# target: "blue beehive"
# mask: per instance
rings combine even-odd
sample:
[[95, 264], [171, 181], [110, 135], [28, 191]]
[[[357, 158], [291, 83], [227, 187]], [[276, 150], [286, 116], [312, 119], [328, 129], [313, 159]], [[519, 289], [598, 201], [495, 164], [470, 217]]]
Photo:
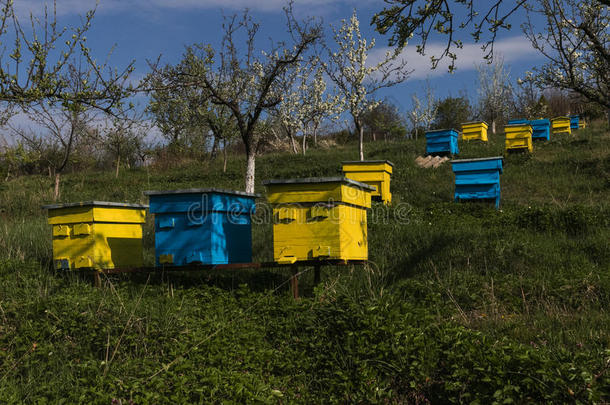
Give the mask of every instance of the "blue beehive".
[[500, 200], [500, 177], [503, 167], [503, 157], [491, 157], [487, 158], [452, 160], [452, 168], [455, 175], [455, 190], [454, 197], [455, 201], [479, 199], [491, 199], [495, 200], [496, 208], [499, 208]]
[[251, 216], [255, 210], [255, 199], [258, 195], [234, 191], [221, 190], [213, 189], [194, 189], [167, 191], [147, 191], [150, 201], [150, 212], [155, 214], [155, 249], [156, 265], [218, 264], [247, 263], [252, 261]]
[[533, 131], [532, 135], [532, 139], [537, 139], [549, 141], [550, 139], [550, 121], [547, 119], [540, 119], [536, 120], [532, 120], [528, 122], [532, 127]]
[[426, 131], [426, 154], [447, 154], [458, 155], [458, 131], [454, 129], [440, 129], [442, 130]]
[[577, 115], [571, 115], [570, 118], [570, 124], [571, 130], [578, 130], [579, 128], [579, 116]]
[[508, 121], [508, 125], [526, 125], [530, 123], [531, 122], [526, 119], [512, 119]]

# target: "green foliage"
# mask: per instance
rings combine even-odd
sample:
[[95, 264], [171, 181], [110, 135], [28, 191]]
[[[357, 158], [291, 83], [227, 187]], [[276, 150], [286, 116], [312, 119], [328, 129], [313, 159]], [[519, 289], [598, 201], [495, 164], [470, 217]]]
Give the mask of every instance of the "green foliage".
[[463, 97], [448, 97], [444, 99], [437, 101], [437, 112], [433, 124], [434, 129], [447, 129], [451, 128], [460, 129], [462, 123], [469, 121], [471, 114], [471, 107], [467, 98]]
[[[294, 302], [288, 291], [289, 272], [282, 270], [243, 270], [123, 276], [103, 279], [103, 288], [93, 289], [88, 279], [73, 273], [55, 273], [50, 270], [51, 248], [49, 228], [39, 206], [51, 198], [51, 182], [44, 177], [32, 176], [10, 179], [0, 191], [0, 403], [211, 403], [465, 403], [598, 403], [610, 400], [610, 319], [606, 311], [610, 304], [610, 206], [608, 134], [592, 128], [569, 137], [554, 137], [550, 143], [536, 143], [533, 156], [507, 156], [503, 175], [501, 211], [487, 204], [453, 204], [453, 176], [447, 163], [437, 169], [420, 169], [413, 160], [424, 151], [424, 140], [367, 144], [370, 159], [391, 159], [396, 165], [392, 181], [394, 206], [375, 204], [369, 215], [370, 267], [323, 268], [322, 284], [314, 287], [312, 270], [303, 267], [299, 285], [303, 298]], [[142, 190], [194, 187], [207, 184], [230, 189], [240, 189], [244, 157], [231, 159], [226, 174], [219, 163], [191, 163], [163, 170], [128, 170], [118, 179], [106, 172], [85, 172], [65, 175], [63, 201], [99, 199], [145, 203]], [[312, 150], [308, 156], [274, 154], [259, 156], [257, 179], [337, 175], [340, 161], [355, 157], [356, 144], [325, 150]], [[489, 143], [460, 143], [461, 157], [496, 156], [503, 152], [503, 138], [491, 136]], [[254, 226], [254, 261], [271, 260], [271, 226], [267, 223]], [[149, 220], [145, 227], [145, 261], [153, 263], [154, 230]]]

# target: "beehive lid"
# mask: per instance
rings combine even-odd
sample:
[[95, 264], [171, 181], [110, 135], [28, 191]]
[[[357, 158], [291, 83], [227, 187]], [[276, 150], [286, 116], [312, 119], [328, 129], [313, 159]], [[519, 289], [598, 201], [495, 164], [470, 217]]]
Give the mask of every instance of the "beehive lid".
[[340, 163], [343, 164], [369, 164], [373, 163], [374, 164], [378, 164], [383, 163], [388, 164], [393, 167], [395, 166], [394, 163], [388, 160], [366, 160], [362, 161], [358, 160], [359, 161], [344, 161]]
[[460, 159], [452, 160], [451, 163], [460, 163], [465, 162], [463, 163], [470, 162], [482, 161], [491, 160], [496, 160], [498, 159], [503, 160], [503, 157], [501, 156], [497, 156], [495, 157], [478, 158], [464, 159]]
[[441, 132], [445, 132], [449, 131], [460, 132], [456, 129], [452, 128], [447, 128], [449, 129], [441, 129], [433, 130], [429, 130], [425, 132], [427, 134]]
[[155, 195], [165, 195], [188, 194], [207, 194], [211, 193], [232, 195], [237, 196], [255, 198], [261, 198], [260, 194], [256, 194], [239, 191], [229, 190], [214, 188], [193, 188], [189, 189], [170, 190], [160, 191], [144, 191], [144, 194], [148, 196]]
[[316, 177], [314, 178], [283, 179], [279, 179], [269, 180], [263, 181], [263, 185], [274, 185], [297, 184], [308, 184], [331, 183], [339, 183], [346, 184], [362, 189], [366, 191], [375, 191], [376, 188], [367, 184], [360, 182], [344, 177]]
[[551, 119], [551, 121], [558, 120], [567, 120], [565, 119], [569, 120], [571, 118], [568, 116], [558, 116], [560, 117], [555, 117]]
[[148, 205], [142, 204], [119, 203], [115, 202], [93, 201], [85, 201], [87, 202], [70, 203], [45, 205], [41, 208], [49, 210], [67, 208], [82, 207], [94, 207], [127, 208], [144, 209], [148, 208]]
[[487, 125], [489, 124], [485, 121], [470, 121], [462, 123], [462, 125], [475, 124], [483, 124]]

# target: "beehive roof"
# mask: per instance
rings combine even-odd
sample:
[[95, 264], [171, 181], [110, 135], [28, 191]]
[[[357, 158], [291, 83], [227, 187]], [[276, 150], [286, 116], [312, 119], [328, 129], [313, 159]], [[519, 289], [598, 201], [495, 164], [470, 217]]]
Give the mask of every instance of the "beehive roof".
[[215, 193], [257, 198], [262, 197], [258, 194], [254, 194], [241, 191], [230, 190], [214, 188], [191, 188], [189, 189], [167, 190], [161, 191], [157, 191], [153, 190], [149, 191], [144, 191], [144, 194], [149, 196], [152, 195], [163, 195], [186, 194], [198, 194]]
[[149, 205], [141, 204], [121, 203], [115, 202], [93, 201], [84, 201], [86, 202], [69, 203], [59, 204], [43, 205], [42, 208], [50, 210], [55, 209], [77, 207], [88, 207], [92, 206], [107, 207], [130, 208], [146, 209]]
[[364, 183], [360, 182], [344, 177], [336, 176], [338, 177], [318, 177], [308, 178], [286, 179], [276, 179], [263, 181], [263, 185], [270, 185], [293, 184], [299, 184], [332, 183], [341, 183], [350, 185], [366, 190], [375, 192], [376, 188]]

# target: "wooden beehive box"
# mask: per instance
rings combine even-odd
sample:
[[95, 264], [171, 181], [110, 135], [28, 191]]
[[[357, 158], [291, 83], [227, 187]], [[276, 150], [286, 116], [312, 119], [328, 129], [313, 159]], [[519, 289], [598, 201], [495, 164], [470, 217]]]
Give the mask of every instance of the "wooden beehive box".
[[494, 200], [497, 209], [499, 208], [500, 200], [500, 175], [503, 169], [503, 157], [490, 157], [488, 158], [466, 159], [452, 160], [452, 169], [455, 175], [455, 186], [454, 201], [475, 200]]
[[557, 117], [552, 119], [551, 122], [553, 135], [558, 134], [564, 133], [569, 135], [570, 133], [571, 135], [571, 121], [569, 117], [565, 116], [566, 117]]
[[252, 241], [251, 218], [255, 211], [255, 200], [258, 195], [235, 191], [208, 188], [204, 189], [194, 189], [163, 191], [148, 191], [144, 193], [149, 196], [150, 212], [155, 215], [155, 256], [157, 265], [221, 264], [238, 263], [249, 263], [252, 259]]
[[371, 193], [376, 190], [369, 185], [343, 177], [330, 177], [281, 180], [271, 180], [263, 182], [267, 189], [267, 198], [273, 209], [273, 237], [274, 261], [281, 263], [293, 263], [299, 261], [325, 259], [354, 260], [368, 260], [367, 229], [367, 214], [366, 209], [371, 207]]
[[535, 120], [528, 121], [532, 127], [533, 132], [532, 133], [532, 138], [535, 140], [543, 140], [550, 141], [550, 121], [547, 119], [539, 119]]
[[52, 240], [54, 265], [56, 269], [74, 269], [85, 268], [108, 269], [120, 267], [141, 267], [143, 260], [142, 233], [142, 225], [145, 221], [146, 211], [147, 206], [143, 205], [108, 202], [92, 201], [78, 203], [49, 205], [42, 207], [48, 210], [48, 223], [52, 225]]
[[439, 129], [441, 130], [426, 131], [426, 154], [445, 154], [456, 155], [459, 153], [458, 146], [458, 132], [454, 129]]
[[531, 125], [527, 124], [514, 124], [510, 125], [505, 125], [505, 146], [507, 151], [512, 150], [527, 150], [531, 153], [533, 151], [532, 136], [533, 131]]
[[484, 121], [475, 121], [471, 122], [467, 122], [462, 124], [462, 140], [479, 140], [487, 142], [488, 140], [487, 132], [488, 130], [488, 124]]
[[392, 197], [390, 189], [391, 176], [393, 172], [394, 164], [387, 160], [369, 160], [367, 161], [348, 161], [342, 162], [342, 169], [344, 176], [350, 179], [367, 184], [376, 188], [372, 193], [372, 197], [378, 199], [386, 204], [390, 204]]

